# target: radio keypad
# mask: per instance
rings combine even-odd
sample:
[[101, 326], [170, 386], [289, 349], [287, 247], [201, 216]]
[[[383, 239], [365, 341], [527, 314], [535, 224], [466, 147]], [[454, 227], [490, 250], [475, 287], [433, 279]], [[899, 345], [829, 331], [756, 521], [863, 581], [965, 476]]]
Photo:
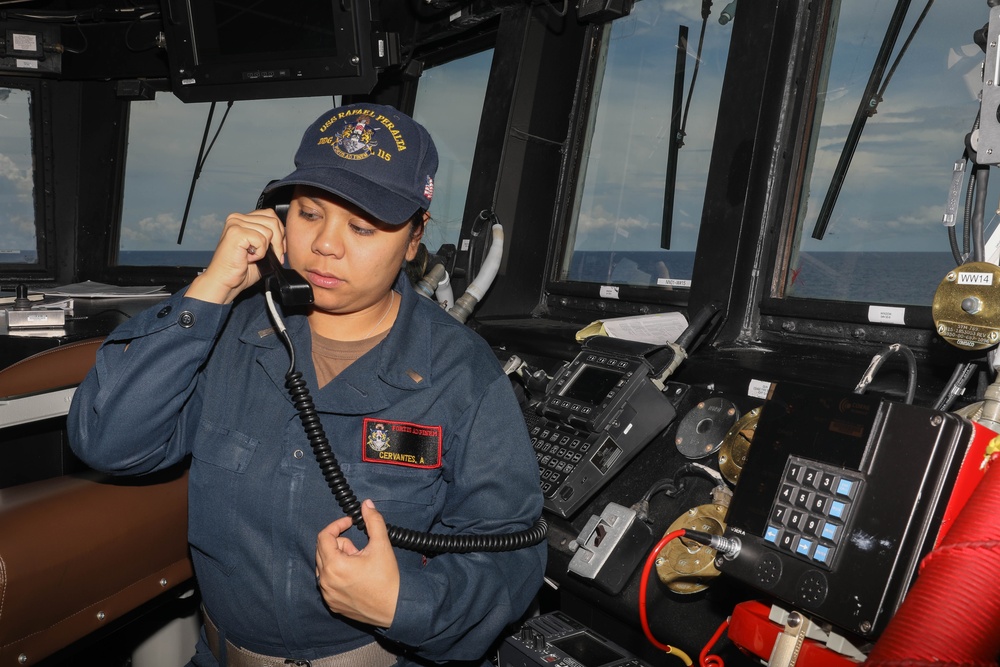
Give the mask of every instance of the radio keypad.
[[543, 494], [550, 499], [554, 496], [571, 472], [575, 469], [590, 446], [590, 442], [569, 430], [560, 429], [558, 424], [544, 420], [530, 428], [529, 432], [539, 465], [540, 483]]
[[844, 527], [850, 519], [862, 482], [860, 474], [820, 464], [793, 456], [788, 459], [763, 537], [781, 550], [813, 564], [829, 569], [837, 552], [843, 541]]

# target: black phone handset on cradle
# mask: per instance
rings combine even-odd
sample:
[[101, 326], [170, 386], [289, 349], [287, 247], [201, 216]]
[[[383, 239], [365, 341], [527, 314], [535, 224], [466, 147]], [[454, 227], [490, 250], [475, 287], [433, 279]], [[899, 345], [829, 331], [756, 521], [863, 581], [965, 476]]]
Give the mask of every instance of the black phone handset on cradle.
[[[285, 378], [285, 385], [290, 394], [325, 479], [339, 506], [352, 520], [353, 525], [367, 534], [360, 503], [348, 484], [331, 448], [301, 372], [296, 369], [294, 348], [279, 314], [273, 303], [275, 297], [286, 307], [304, 306], [313, 303], [312, 288], [295, 270], [284, 268], [278, 261], [273, 249], [269, 247], [260, 268], [268, 298], [269, 311], [276, 328], [289, 351], [290, 366]], [[394, 546], [427, 554], [512, 551], [534, 545], [544, 540], [547, 532], [547, 522], [541, 516], [531, 528], [513, 533], [444, 535], [416, 531], [391, 525], [387, 526], [389, 539]], [[262, 193], [256, 208], [272, 207], [284, 223], [288, 205]]]

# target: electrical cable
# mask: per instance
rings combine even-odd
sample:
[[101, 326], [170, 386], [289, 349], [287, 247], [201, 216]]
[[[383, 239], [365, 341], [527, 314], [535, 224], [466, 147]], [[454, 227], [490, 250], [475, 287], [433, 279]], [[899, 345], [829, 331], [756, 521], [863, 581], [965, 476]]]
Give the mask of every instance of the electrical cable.
[[724, 663], [720, 656], [708, 653], [711, 649], [718, 641], [724, 632], [728, 627], [730, 622], [729, 617], [722, 622], [708, 642], [703, 648], [699, 655], [699, 660], [701, 667], [724, 667]]
[[965, 261], [958, 246], [957, 239], [957, 234], [954, 226], [948, 226], [947, 231], [950, 245], [953, 257], [957, 265], [962, 265]]
[[962, 263], [963, 264], [971, 259], [971, 253], [970, 249], [971, 241], [972, 214], [973, 204], [975, 196], [975, 178], [973, 174], [969, 180], [966, 192], [965, 211], [963, 216]]
[[[651, 571], [660, 552], [674, 539], [687, 536], [701, 543], [701, 538], [707, 537], [718, 537], [683, 529], [679, 529], [667, 534], [657, 542], [646, 558], [639, 582], [639, 611], [641, 627], [646, 638], [655, 647], [679, 658], [687, 667], [694, 664], [686, 653], [674, 646], [660, 642], [653, 634], [648, 621], [647, 598], [647, 590]], [[702, 651], [700, 657], [700, 664], [704, 667], [724, 667], [723, 661], [717, 656], [705, 654], [716, 641], [728, 622], [717, 630], [710, 642]]]
[[[955, 209], [957, 209], [957, 190], [961, 183], [960, 178], [972, 161], [971, 156], [974, 152], [968, 144], [960, 160], [956, 162], [953, 174], [953, 183], [946, 210], [945, 222], [951, 251], [956, 264], [960, 266], [970, 260], [970, 246], [972, 222], [971, 218], [976, 184], [974, 171], [967, 184], [963, 217], [963, 244], [959, 249], [955, 220]], [[981, 125], [981, 112], [977, 112], [973, 125], [967, 137], [973, 137]]]
[[[367, 531], [361, 511], [361, 504], [349, 486], [330, 445], [301, 372], [296, 370], [294, 347], [276, 307], [271, 290], [264, 290], [270, 315], [289, 353], [290, 365], [285, 377], [285, 382], [327, 484], [344, 513], [351, 517], [353, 525], [367, 535]], [[547, 535], [547, 522], [542, 515], [530, 529], [505, 534], [435, 534], [387, 525], [389, 540], [396, 547], [428, 554], [513, 551], [540, 543]]]
[[[474, 258], [480, 236], [486, 229], [479, 230], [482, 222], [490, 221], [492, 223], [498, 223], [497, 217], [492, 210], [482, 209], [471, 226], [470, 231], [471, 240], [466, 259], [467, 260], [465, 281], [468, 285], [474, 280], [475, 276], [473, 272]], [[483, 256], [485, 256], [487, 249], [483, 248]]]
[[972, 178], [975, 182], [975, 196], [971, 221], [972, 251], [971, 257], [974, 262], [985, 262], [985, 250], [984, 223], [988, 184], [989, 180], [989, 166], [978, 165], [973, 168]]
[[932, 406], [934, 410], [947, 411], [951, 406], [957, 397], [962, 394], [969, 380], [972, 376], [976, 367], [973, 362], [957, 364], [950, 378], [941, 393]]
[[726, 486], [726, 481], [718, 472], [702, 464], [694, 462], [689, 462], [681, 466], [670, 479], [664, 478], [654, 482], [638, 501], [631, 507], [637, 514], [641, 520], [648, 522], [649, 502], [656, 493], [663, 492], [671, 498], [679, 496], [686, 488], [681, 478], [693, 473], [698, 474], [713, 482], [718, 486]]
[[902, 344], [895, 343], [888, 346], [874, 356], [854, 391], [855, 394], [863, 394], [870, 383], [889, 357], [898, 353], [903, 355], [907, 363], [908, 378], [905, 404], [912, 404], [915, 395], [917, 370], [915, 358], [911, 349]]

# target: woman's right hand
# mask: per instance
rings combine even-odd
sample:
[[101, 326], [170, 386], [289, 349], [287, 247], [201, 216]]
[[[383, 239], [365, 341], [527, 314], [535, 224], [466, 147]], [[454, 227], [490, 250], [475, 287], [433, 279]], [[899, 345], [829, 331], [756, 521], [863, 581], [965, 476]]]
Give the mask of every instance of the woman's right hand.
[[213, 303], [224, 304], [231, 303], [237, 295], [260, 279], [261, 273], [256, 263], [263, 259], [268, 246], [272, 246], [280, 262], [284, 260], [284, 227], [273, 210], [266, 209], [245, 213], [233, 213], [228, 216], [218, 244], [207, 268], [194, 279], [186, 292], [186, 296]]

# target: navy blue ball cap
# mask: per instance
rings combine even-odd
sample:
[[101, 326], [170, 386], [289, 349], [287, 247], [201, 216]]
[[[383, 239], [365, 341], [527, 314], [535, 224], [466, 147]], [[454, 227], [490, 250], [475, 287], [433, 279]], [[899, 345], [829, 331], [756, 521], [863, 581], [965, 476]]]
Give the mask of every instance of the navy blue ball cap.
[[438, 154], [432, 139], [424, 127], [405, 114], [390, 106], [360, 103], [333, 109], [320, 116], [305, 132], [295, 157], [295, 170], [285, 178], [269, 183], [262, 195], [269, 199], [276, 190], [295, 185], [313, 186], [334, 194], [356, 205], [376, 219], [394, 225], [405, 223], [419, 210], [428, 210], [433, 194], [433, 181], [438, 165]]

